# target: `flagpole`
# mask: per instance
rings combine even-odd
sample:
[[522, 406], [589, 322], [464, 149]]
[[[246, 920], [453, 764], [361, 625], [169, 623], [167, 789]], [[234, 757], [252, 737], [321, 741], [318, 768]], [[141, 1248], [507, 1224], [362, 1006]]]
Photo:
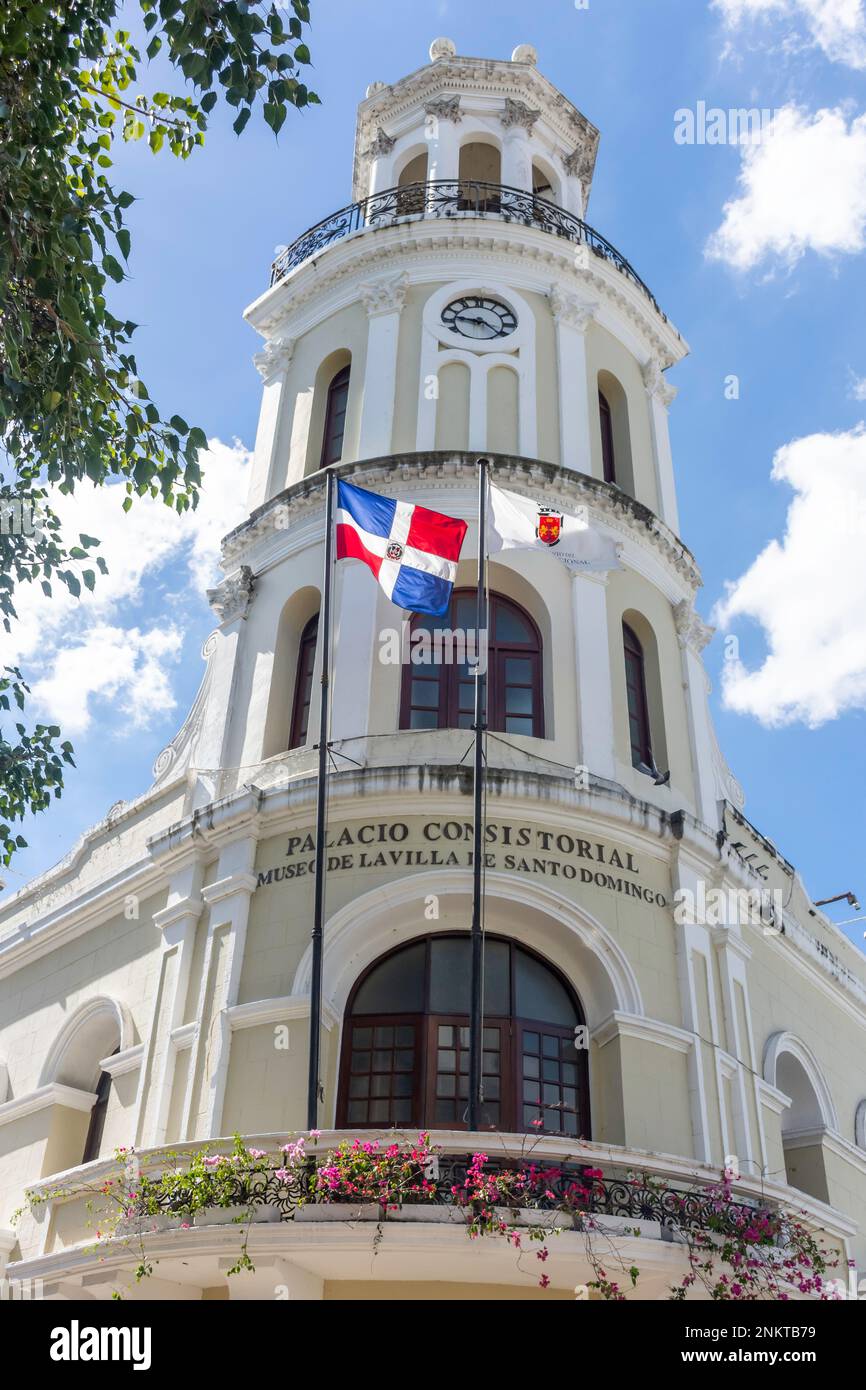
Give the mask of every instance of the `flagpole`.
[[321, 683], [315, 845], [315, 883], [310, 1014], [307, 1129], [317, 1128], [320, 1090], [320, 1050], [323, 980], [323, 940], [326, 866], [327, 792], [331, 628], [331, 600], [332, 596], [335, 477], [330, 469], [326, 472], [325, 550], [320, 632], [322, 640]]
[[[476, 612], [476, 651], [477, 665], [475, 681], [474, 722], [475, 739], [474, 756], [473, 893], [471, 927], [471, 981], [469, 1091], [467, 1120], [469, 1132], [479, 1128], [481, 1102], [483, 990], [482, 969], [482, 930], [484, 829], [483, 814], [484, 764], [484, 731], [486, 727], [485, 672], [482, 656], [482, 632], [486, 627], [485, 590], [486, 584], [486, 522], [489, 460], [481, 457], [478, 461], [479, 485], [478, 573]], [[487, 644], [485, 640], [483, 651], [486, 663]]]

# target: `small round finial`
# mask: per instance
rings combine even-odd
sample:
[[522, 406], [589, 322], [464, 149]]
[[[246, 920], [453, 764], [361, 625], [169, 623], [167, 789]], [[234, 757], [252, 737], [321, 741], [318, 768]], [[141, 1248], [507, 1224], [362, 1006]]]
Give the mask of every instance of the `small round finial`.
[[385, 89], [386, 85], [383, 81], [375, 81], [370, 83], [366, 89], [365, 98], [369, 98], [381, 91]]
[[537, 50], [530, 44], [522, 44], [515, 47], [511, 56], [511, 61], [514, 62], [526, 63], [533, 66], [537, 65], [538, 57]]
[[432, 42], [429, 49], [429, 54], [430, 60], [434, 62], [439, 59], [450, 58], [456, 56], [456, 46], [453, 40], [442, 37], [438, 37]]

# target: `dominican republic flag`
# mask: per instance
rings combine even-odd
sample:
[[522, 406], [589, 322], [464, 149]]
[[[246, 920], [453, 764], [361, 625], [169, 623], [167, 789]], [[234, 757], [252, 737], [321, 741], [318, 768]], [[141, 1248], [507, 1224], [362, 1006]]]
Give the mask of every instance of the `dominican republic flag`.
[[387, 596], [395, 605], [414, 612], [440, 616], [448, 611], [461, 549], [467, 530], [467, 523], [414, 504], [385, 497], [338, 480], [336, 530], [338, 559], [357, 558], [369, 567]]

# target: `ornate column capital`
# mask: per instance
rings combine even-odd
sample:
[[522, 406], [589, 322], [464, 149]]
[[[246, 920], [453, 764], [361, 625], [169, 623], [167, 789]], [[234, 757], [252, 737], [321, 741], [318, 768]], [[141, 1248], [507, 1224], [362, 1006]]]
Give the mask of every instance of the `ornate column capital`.
[[703, 621], [689, 600], [683, 599], [674, 606], [674, 619], [680, 647], [691, 649], [698, 656], [709, 642], [714, 634], [716, 629]]
[[593, 321], [598, 307], [596, 303], [585, 301], [556, 285], [552, 285], [548, 293], [552, 313], [557, 323], [563, 323], [576, 328], [581, 332], [585, 332]]
[[646, 390], [650, 396], [658, 399], [666, 408], [670, 406], [677, 394], [676, 388], [668, 384], [664, 376], [660, 362], [656, 359], [651, 359], [642, 369], [642, 374]]
[[458, 124], [462, 122], [462, 112], [460, 108], [460, 95], [456, 95], [449, 97], [442, 97], [432, 100], [425, 104], [425, 114], [441, 120], [448, 121]]
[[266, 383], [288, 368], [292, 359], [295, 344], [293, 339], [275, 338], [265, 343], [264, 347], [252, 357], [254, 364], [262, 379]]
[[562, 162], [566, 173], [570, 176], [575, 176], [584, 184], [591, 175], [594, 165], [594, 153], [582, 146], [578, 146], [569, 154], [562, 156]]
[[249, 565], [243, 565], [230, 574], [216, 587], [207, 591], [208, 602], [216, 613], [222, 626], [239, 618], [246, 618], [253, 595], [255, 584], [255, 577]]
[[365, 152], [366, 156], [373, 159], [390, 154], [394, 148], [396, 143], [396, 138], [389, 136], [383, 127], [379, 126], [375, 138]]
[[362, 284], [360, 288], [360, 295], [369, 316], [402, 311], [404, 305], [410, 279], [406, 272]]
[[540, 109], [529, 108], [525, 103], [506, 97], [504, 109], [500, 114], [500, 121], [505, 129], [520, 128], [530, 133], [541, 114]]

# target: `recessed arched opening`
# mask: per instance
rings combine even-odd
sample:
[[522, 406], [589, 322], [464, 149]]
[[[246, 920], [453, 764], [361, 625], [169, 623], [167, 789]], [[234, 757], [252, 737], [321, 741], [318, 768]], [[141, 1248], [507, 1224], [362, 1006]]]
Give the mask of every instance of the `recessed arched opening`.
[[605, 481], [614, 484], [631, 496], [635, 495], [628, 406], [626, 392], [616, 377], [606, 370], [598, 373], [598, 400], [601, 471]]
[[320, 592], [316, 587], [308, 586], [298, 590], [283, 607], [277, 627], [262, 751], [262, 757], [266, 759], [307, 743], [309, 730], [315, 727], [318, 702], [315, 679]]
[[52, 1138], [52, 1167], [54, 1171], [92, 1161], [102, 1156], [103, 1139], [107, 1116], [112, 1099], [112, 1077], [104, 1062], [132, 1044], [132, 1025], [124, 1006], [109, 996], [98, 996], [79, 1007], [67, 1021], [50, 1049], [41, 1073], [40, 1086], [53, 1083], [93, 1095], [94, 1101], [88, 1116], [86, 1134], [82, 1127], [85, 1115], [78, 1109], [59, 1109], [63, 1118]]
[[560, 182], [551, 165], [537, 157], [533, 160], [532, 169], [532, 183], [534, 195], [552, 203], [560, 204]]
[[[469, 1054], [470, 935], [464, 931], [417, 938], [378, 959], [361, 976], [350, 994], [345, 1015], [337, 1113], [338, 1127], [362, 1128], [418, 1125], [454, 1129], [466, 1128]], [[484, 1009], [482, 1044], [483, 1129], [590, 1137], [588, 1069], [586, 1050], [575, 1047], [575, 1029], [586, 1025], [583, 1006], [567, 980], [545, 959], [513, 939], [488, 935], [485, 940]]]
[[409, 215], [424, 211], [426, 195], [426, 184], [428, 177], [429, 154], [425, 151], [410, 158], [403, 167], [398, 177], [397, 188], [402, 191], [397, 194], [397, 215]]
[[351, 354], [348, 349], [338, 349], [326, 357], [320, 365], [315, 378], [307, 450], [305, 472], [309, 474], [342, 459], [345, 445], [351, 378]]
[[652, 775], [669, 768], [658, 646], [653, 628], [640, 613], [630, 609], [622, 616], [622, 639], [628, 733], [628, 747], [630, 763], [641, 772]]
[[789, 1185], [821, 1201], [830, 1201], [823, 1140], [827, 1130], [836, 1130], [836, 1116], [830, 1092], [813, 1053], [792, 1033], [778, 1033], [769, 1038], [765, 1051], [764, 1062], [764, 1078], [790, 1101], [781, 1115], [781, 1133], [786, 1179]]
[[501, 152], [499, 146], [493, 143], [474, 139], [463, 145], [459, 153], [460, 209], [468, 211], [499, 212], [501, 204], [499, 190], [501, 183]]
[[[474, 682], [470, 663], [477, 656], [475, 591], [461, 589], [454, 592], [448, 613], [439, 618], [415, 614], [410, 631], [410, 662], [404, 663], [400, 723], [402, 729], [471, 729], [474, 716]], [[488, 627], [487, 660], [487, 722], [490, 732], [544, 738], [543, 657], [542, 636], [532, 616], [514, 600], [491, 591]]]

